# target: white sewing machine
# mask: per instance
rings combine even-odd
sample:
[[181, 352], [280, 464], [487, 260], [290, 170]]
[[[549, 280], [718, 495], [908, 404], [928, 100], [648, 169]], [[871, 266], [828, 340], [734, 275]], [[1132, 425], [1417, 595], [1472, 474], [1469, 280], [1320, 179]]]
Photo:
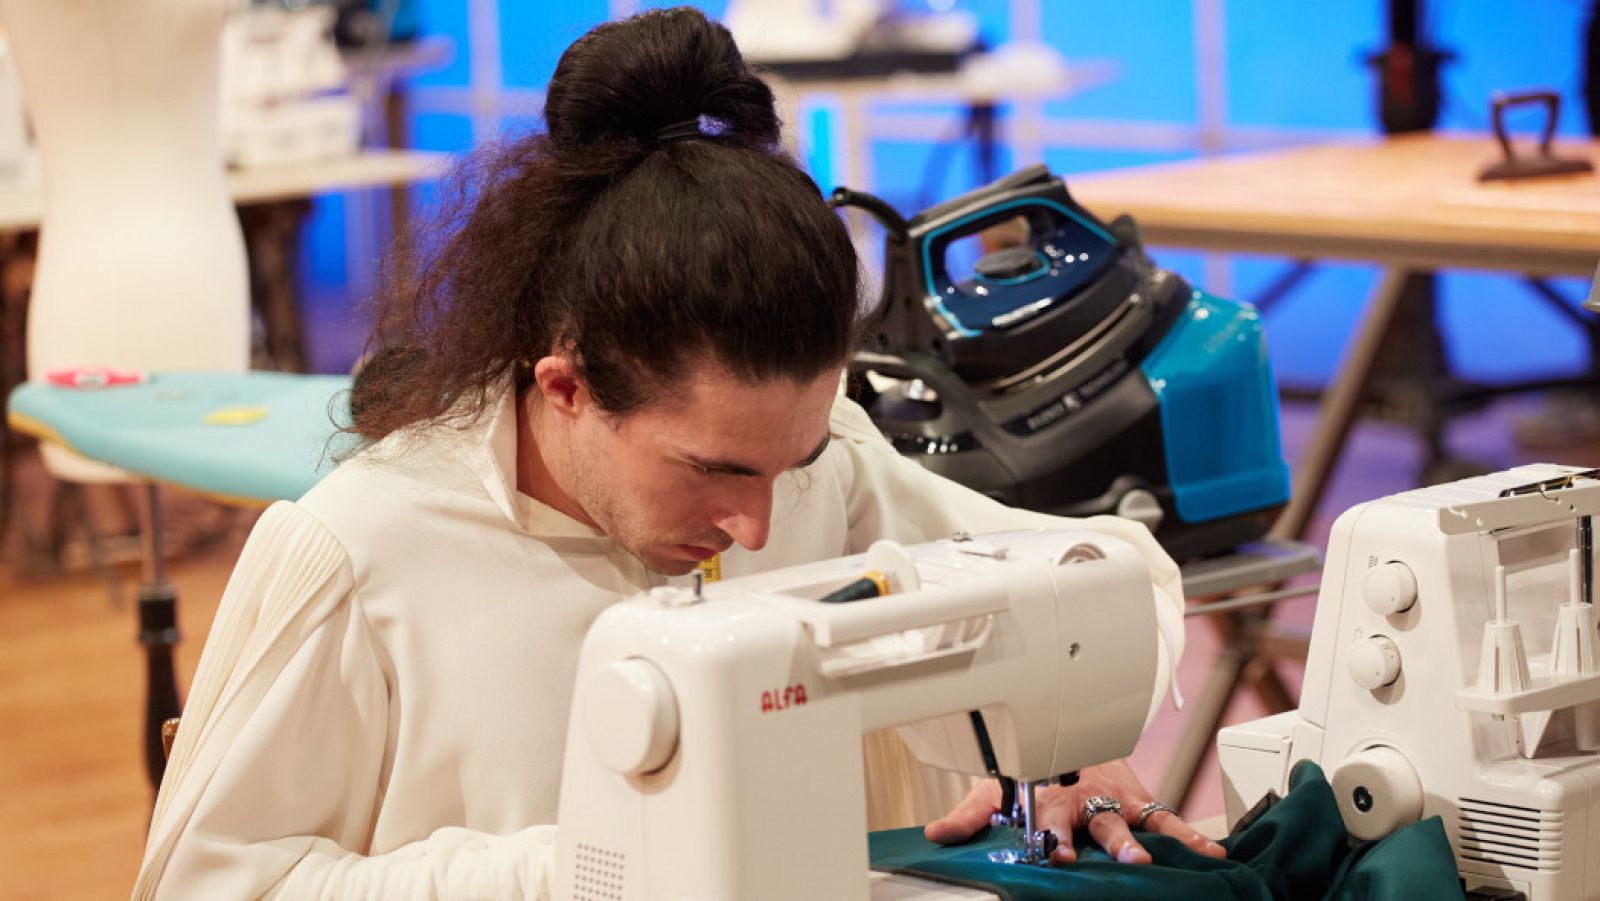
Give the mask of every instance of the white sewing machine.
[[[1033, 853], [1048, 836], [1032, 829], [1034, 786], [1129, 753], [1140, 735], [1155, 686], [1158, 629], [1148, 569], [1135, 548], [1106, 535], [1061, 530], [967, 536], [907, 548], [880, 541], [867, 553], [694, 588], [659, 588], [606, 610], [588, 632], [580, 657], [561, 788], [555, 897], [568, 899], [784, 899], [989, 898], [990, 894], [869, 872], [861, 736], [870, 730], [915, 723], [901, 732], [914, 753], [928, 765], [979, 775], [992, 771], [1017, 780], [1017, 817]], [[860, 584], [868, 571], [890, 594], [845, 603], [819, 599]]]
[[1293, 763], [1312, 759], [1328, 773], [1347, 828], [1358, 838], [1377, 838], [1425, 816], [1441, 815], [1468, 890], [1520, 891], [1531, 900], [1600, 898], [1600, 665], [1597, 661], [1590, 517], [1600, 513], [1600, 481], [1593, 470], [1540, 464], [1401, 494], [1357, 506], [1338, 518], [1330, 540], [1299, 709], [1220, 731], [1218, 746], [1230, 823], [1268, 791], [1284, 792]]

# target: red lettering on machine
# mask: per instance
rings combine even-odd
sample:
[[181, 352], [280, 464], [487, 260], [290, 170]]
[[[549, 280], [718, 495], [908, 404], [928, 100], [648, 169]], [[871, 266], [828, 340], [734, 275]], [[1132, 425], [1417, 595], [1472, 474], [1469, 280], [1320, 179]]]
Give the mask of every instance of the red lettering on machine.
[[781, 690], [768, 690], [762, 692], [761, 703], [761, 712], [765, 714], [783, 710], [791, 706], [803, 706], [807, 701], [805, 684], [801, 683], [785, 687]]

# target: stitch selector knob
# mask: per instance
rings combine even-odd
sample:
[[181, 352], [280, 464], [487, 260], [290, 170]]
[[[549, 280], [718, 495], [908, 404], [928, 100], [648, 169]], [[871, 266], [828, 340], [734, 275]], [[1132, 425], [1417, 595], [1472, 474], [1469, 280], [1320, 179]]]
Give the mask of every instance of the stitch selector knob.
[[1368, 607], [1376, 613], [1386, 616], [1406, 611], [1417, 601], [1418, 591], [1415, 575], [1407, 565], [1398, 561], [1390, 561], [1369, 569], [1363, 580], [1363, 597]]
[[1352, 649], [1348, 659], [1348, 672], [1356, 683], [1369, 690], [1374, 690], [1393, 683], [1398, 679], [1401, 671], [1401, 660], [1399, 648], [1389, 637], [1379, 635], [1359, 640]]

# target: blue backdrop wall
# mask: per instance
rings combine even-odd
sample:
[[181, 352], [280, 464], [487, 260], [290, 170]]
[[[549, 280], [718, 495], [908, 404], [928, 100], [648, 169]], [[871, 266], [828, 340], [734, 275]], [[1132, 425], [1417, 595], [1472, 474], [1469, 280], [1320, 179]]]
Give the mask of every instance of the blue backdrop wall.
[[[1071, 60], [1112, 60], [1119, 74], [1097, 87], [1045, 106], [1053, 127], [1044, 160], [1061, 173], [1073, 173], [1184, 158], [1198, 154], [1204, 120], [1200, 70], [1196, 16], [1220, 14], [1225, 86], [1220, 126], [1227, 147], [1375, 133], [1374, 80], [1362, 57], [1385, 43], [1385, 4], [1380, 2], [1288, 3], [1277, 0], [1136, 0], [1132, 2], [1035, 0], [1037, 33]], [[542, 3], [519, 0], [418, 0], [418, 13], [428, 33], [447, 35], [456, 47], [451, 63], [413, 79], [412, 139], [419, 148], [464, 152], [486, 139], [537, 129], [542, 91], [562, 50], [584, 31], [618, 12], [673, 4], [584, 0]], [[1581, 45], [1589, 4], [1578, 0], [1530, 0], [1514, 4], [1479, 0], [1447, 0], [1428, 4], [1430, 38], [1459, 55], [1446, 71], [1442, 129], [1485, 129], [1489, 94], [1496, 89], [1550, 86], [1564, 94], [1563, 134], [1584, 135]], [[1442, 313], [1452, 365], [1466, 376], [1492, 380], [1575, 371], [1587, 363], [1584, 339], [1509, 276], [1448, 273], [1441, 280]], [[1281, 381], [1315, 385], [1327, 377], [1376, 275], [1371, 266], [1327, 266], [1270, 313], [1267, 332]], [[974, 185], [970, 150], [939, 147], [949, 129], [936, 129], [916, 141], [898, 134], [870, 143], [875, 189], [908, 211]], [[313, 321], [339, 317], [366, 282], [351, 273], [372, 260], [350, 260], [345, 252], [346, 197], [320, 199], [305, 246], [307, 295], [329, 310], [310, 310]], [[1283, 261], [1237, 257], [1207, 266], [1200, 256], [1157, 249], [1159, 259], [1195, 280], [1247, 299], [1282, 270]], [[1009, 0], [901, 0], [908, 8], [953, 7], [973, 13], [991, 44], [1010, 40], [1019, 27]], [[831, 138], [831, 108], [825, 102], [804, 111], [813, 140], [806, 158], [823, 190], [831, 189], [843, 150]], [[355, 353], [349, 342], [317, 356], [319, 367], [340, 369]], [[954, 128], [956, 111], [922, 108], [917, 121], [944, 114]], [[1573, 278], [1560, 284], [1574, 298], [1588, 287]], [[695, 3], [715, 17], [725, 2]], [[1085, 139], [1074, 138], [1074, 123], [1081, 124]], [[434, 192], [418, 191], [425, 205]]]

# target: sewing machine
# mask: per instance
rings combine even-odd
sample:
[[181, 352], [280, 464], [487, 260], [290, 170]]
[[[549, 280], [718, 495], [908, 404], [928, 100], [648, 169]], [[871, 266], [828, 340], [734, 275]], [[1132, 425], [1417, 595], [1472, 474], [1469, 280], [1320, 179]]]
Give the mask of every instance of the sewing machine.
[[1284, 793], [1293, 763], [1312, 759], [1328, 773], [1346, 826], [1356, 838], [1376, 839], [1425, 816], [1441, 816], [1469, 895], [1546, 900], [1600, 897], [1600, 664], [1596, 656], [1591, 518], [1600, 511], [1600, 473], [1542, 464], [1401, 494], [1357, 506], [1339, 517], [1331, 534], [1299, 709], [1222, 730], [1217, 738], [1230, 823], [1269, 791]]
[[1021, 860], [1047, 857], [1051, 834], [1033, 829], [1033, 791], [1092, 764], [1127, 756], [1142, 730], [1155, 685], [1158, 629], [1148, 569], [1135, 548], [1108, 536], [1069, 530], [964, 535], [908, 548], [883, 540], [861, 554], [693, 588], [663, 587], [608, 608], [591, 627], [581, 651], [563, 771], [555, 888], [558, 899], [913, 899], [990, 898], [989, 894], [869, 871], [861, 736], [871, 730], [898, 725], [912, 752], [927, 765], [966, 773], [1002, 775], [1014, 788], [1011, 816], [1022, 831]]

